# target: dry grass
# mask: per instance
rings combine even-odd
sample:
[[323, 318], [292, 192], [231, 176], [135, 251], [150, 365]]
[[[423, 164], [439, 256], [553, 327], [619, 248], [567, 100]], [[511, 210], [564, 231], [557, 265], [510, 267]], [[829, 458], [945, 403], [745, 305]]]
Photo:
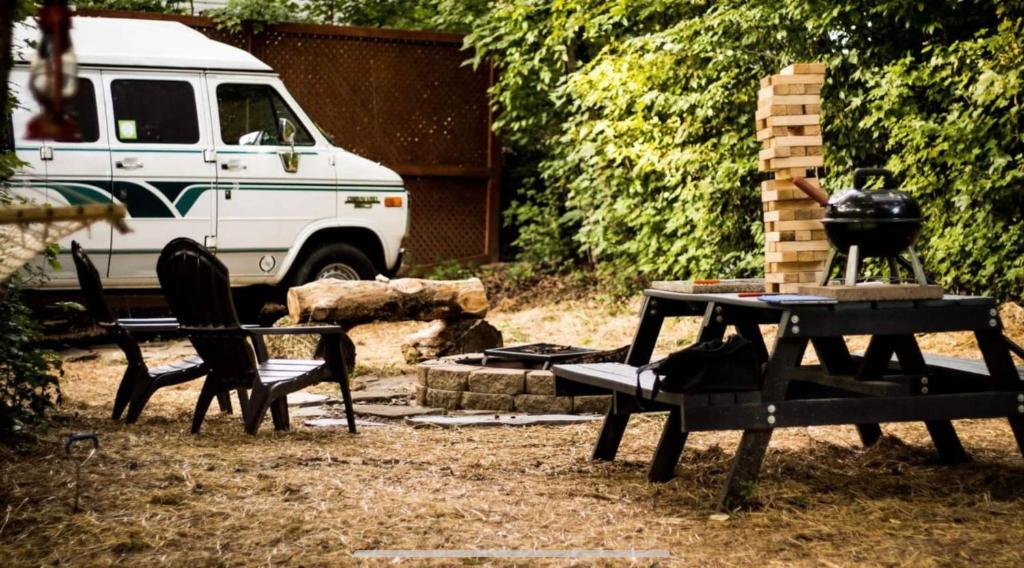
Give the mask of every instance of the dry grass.
[[[722, 522], [708, 520], [738, 437], [737, 433], [693, 434], [672, 483], [649, 485], [643, 476], [663, 419], [657, 416], [634, 418], [616, 463], [591, 462], [588, 456], [599, 425], [453, 430], [413, 429], [400, 424], [363, 428], [358, 435], [301, 428], [279, 435], [266, 426], [256, 438], [244, 435], [235, 417], [212, 413], [200, 437], [186, 432], [198, 384], [159, 392], [139, 424], [128, 426], [108, 420], [110, 404], [122, 367], [115, 352], [105, 352], [100, 359], [67, 364], [66, 405], [58, 425], [22, 455], [0, 449], [0, 565], [78, 564], [183, 565], [351, 565], [353, 550], [375, 548], [668, 549], [673, 559], [660, 565], [975, 565], [1022, 565], [1020, 516], [1024, 515], [1024, 464], [1003, 421], [964, 421], [957, 424], [975, 463], [952, 467], [935, 464], [924, 427], [916, 424], [884, 426], [887, 436], [876, 448], [861, 449], [851, 426], [779, 430], [767, 457], [757, 495], [760, 505]], [[630, 341], [637, 306], [608, 307], [592, 300], [571, 300], [548, 307], [495, 313], [491, 318], [510, 342], [550, 340], [611, 348]], [[70, 514], [72, 466], [58, 451], [63, 433], [82, 430], [99, 432], [103, 451], [83, 469], [83, 513]], [[364, 370], [404, 370], [389, 353], [391, 343], [409, 330], [401, 326], [367, 326], [354, 333]], [[665, 352], [693, 338], [696, 322], [672, 322], [659, 349]], [[181, 342], [147, 345], [148, 355], [159, 361], [178, 356]], [[928, 350], [962, 353], [963, 340], [924, 338]], [[1011, 307], [1003, 318], [1020, 340], [1024, 325], [1019, 308]]]

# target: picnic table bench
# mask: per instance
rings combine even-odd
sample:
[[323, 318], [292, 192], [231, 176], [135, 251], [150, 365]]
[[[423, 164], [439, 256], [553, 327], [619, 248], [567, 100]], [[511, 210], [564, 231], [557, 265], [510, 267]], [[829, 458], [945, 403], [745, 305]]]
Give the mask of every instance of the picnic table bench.
[[[735, 294], [691, 294], [646, 289], [638, 327], [625, 363], [554, 365], [557, 395], [613, 394], [613, 401], [593, 450], [593, 459], [613, 460], [632, 413], [669, 412], [648, 472], [650, 482], [671, 480], [689, 432], [723, 430], [744, 431], [721, 494], [720, 506], [727, 509], [742, 504], [743, 489], [755, 483], [774, 428], [854, 424], [864, 445], [874, 444], [881, 436], [880, 422], [924, 421], [942, 462], [956, 463], [970, 460], [950, 420], [972, 418], [1007, 418], [1019, 448], [1024, 454], [1024, 370], [1014, 366], [1011, 351], [1024, 358], [1024, 354], [1003, 336], [996, 303], [991, 298], [947, 295], [937, 300], [825, 303], [771, 303]], [[637, 368], [650, 361], [665, 317], [702, 316], [698, 342], [724, 337], [727, 327], [752, 342], [764, 369], [761, 390], [720, 393], [685, 393], [660, 391], [652, 400], [653, 375], [648, 370], [639, 376], [644, 403], [636, 401]], [[976, 361], [922, 354], [915, 333], [974, 332], [982, 359]], [[860, 355], [849, 352], [844, 336], [869, 335], [867, 351]], [[759, 325], [777, 323], [778, 329], [771, 351], [765, 344]], [[808, 345], [814, 348], [820, 364], [801, 364]]]

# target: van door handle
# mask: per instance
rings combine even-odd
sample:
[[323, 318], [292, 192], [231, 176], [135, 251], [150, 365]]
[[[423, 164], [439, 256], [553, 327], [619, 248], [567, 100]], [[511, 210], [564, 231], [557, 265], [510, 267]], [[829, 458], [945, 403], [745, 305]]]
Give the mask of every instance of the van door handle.
[[248, 169], [238, 160], [230, 160], [221, 164], [221, 170], [230, 170], [235, 171]]
[[130, 170], [134, 170], [142, 168], [144, 164], [137, 158], [129, 157], [121, 161], [116, 161], [115, 164], [116, 168], [121, 169]]

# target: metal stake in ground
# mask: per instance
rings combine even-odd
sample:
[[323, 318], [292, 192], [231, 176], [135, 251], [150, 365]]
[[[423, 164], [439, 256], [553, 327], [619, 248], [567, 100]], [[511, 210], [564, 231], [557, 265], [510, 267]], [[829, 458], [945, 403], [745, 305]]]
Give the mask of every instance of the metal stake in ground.
[[95, 455], [99, 448], [99, 444], [98, 437], [92, 433], [76, 433], [68, 436], [64, 445], [65, 455], [69, 458], [71, 457], [72, 447], [79, 442], [92, 441], [92, 447], [85, 459], [75, 462], [74, 499], [73, 513], [79, 512], [80, 494], [80, 475], [81, 467]]

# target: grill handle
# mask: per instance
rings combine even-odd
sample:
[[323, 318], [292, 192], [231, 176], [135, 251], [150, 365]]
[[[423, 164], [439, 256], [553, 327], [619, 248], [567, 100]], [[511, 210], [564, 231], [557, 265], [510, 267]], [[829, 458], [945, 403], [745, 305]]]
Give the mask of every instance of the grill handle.
[[822, 206], [827, 206], [829, 199], [828, 194], [823, 190], [809, 183], [808, 181], [801, 177], [793, 177], [793, 183], [810, 198], [818, 203]]
[[883, 168], [858, 168], [854, 170], [853, 179], [853, 185], [855, 189], [864, 190], [868, 180], [873, 177], [880, 177], [884, 178], [884, 184], [882, 189], [896, 189], [895, 175], [890, 170]]

